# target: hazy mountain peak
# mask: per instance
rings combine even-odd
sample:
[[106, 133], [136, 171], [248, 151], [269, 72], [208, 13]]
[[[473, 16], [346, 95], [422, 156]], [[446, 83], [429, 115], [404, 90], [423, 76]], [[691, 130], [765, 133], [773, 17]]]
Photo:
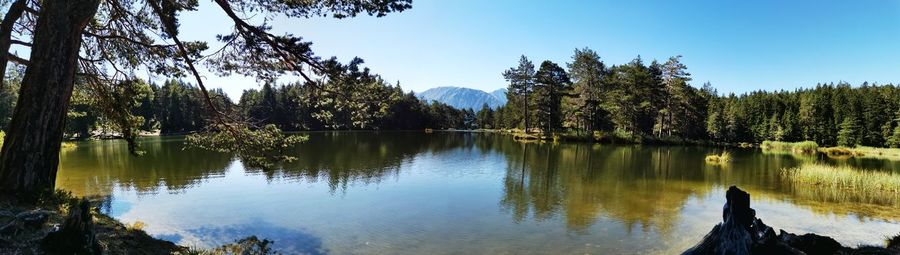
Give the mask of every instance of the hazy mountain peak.
[[478, 110], [485, 104], [492, 108], [498, 108], [506, 103], [505, 89], [500, 89], [489, 93], [481, 90], [459, 87], [446, 86], [444, 87], [438, 87], [427, 90], [416, 94], [420, 99], [428, 101], [438, 101], [452, 106], [459, 109], [463, 109], [470, 108], [474, 110]]

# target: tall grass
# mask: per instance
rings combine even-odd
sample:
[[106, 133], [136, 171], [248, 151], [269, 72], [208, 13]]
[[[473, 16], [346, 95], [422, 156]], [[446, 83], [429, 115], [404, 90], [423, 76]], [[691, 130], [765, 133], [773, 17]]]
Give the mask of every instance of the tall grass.
[[717, 154], [708, 155], [706, 156], [705, 161], [709, 164], [722, 164], [726, 163], [731, 162], [732, 158], [730, 152], [726, 151], [724, 151], [720, 154], [716, 155]]
[[826, 188], [859, 192], [887, 192], [896, 194], [900, 193], [900, 174], [896, 174], [888, 172], [869, 171], [861, 170], [846, 166], [834, 166], [812, 163], [789, 169], [782, 170], [781, 174], [787, 180], [795, 184], [808, 185], [816, 186], [820, 188]]
[[879, 148], [873, 147], [859, 146], [854, 148], [842, 147], [834, 147], [820, 148], [819, 151], [831, 157], [848, 157], [867, 158], [888, 159], [886, 160], [900, 161], [900, 148]]
[[780, 151], [789, 151], [795, 153], [815, 153], [819, 146], [816, 142], [812, 141], [793, 142], [789, 142], [771, 141], [765, 140], [760, 146], [763, 150]]

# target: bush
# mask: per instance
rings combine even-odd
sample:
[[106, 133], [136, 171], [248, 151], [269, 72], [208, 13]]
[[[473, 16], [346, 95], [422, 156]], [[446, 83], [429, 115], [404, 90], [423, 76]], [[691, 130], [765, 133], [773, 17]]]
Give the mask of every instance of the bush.
[[732, 158], [729, 152], [728, 151], [724, 151], [720, 154], [716, 155], [717, 154], [708, 155], [706, 156], [705, 161], [710, 164], [722, 164], [726, 163], [731, 162]]
[[760, 146], [763, 150], [780, 151], [787, 151], [795, 153], [815, 153], [819, 146], [816, 142], [812, 141], [792, 142], [770, 141], [767, 140], [762, 142]]

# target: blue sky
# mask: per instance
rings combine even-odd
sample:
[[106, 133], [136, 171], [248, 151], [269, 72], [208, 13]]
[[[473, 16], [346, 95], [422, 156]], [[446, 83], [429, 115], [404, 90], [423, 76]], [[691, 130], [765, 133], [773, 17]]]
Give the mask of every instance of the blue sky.
[[[339, 20], [327, 18], [303, 19], [277, 19], [273, 24], [276, 31], [293, 33], [313, 42], [313, 48], [320, 57], [336, 56], [345, 62], [356, 55], [366, 60], [366, 65], [389, 81], [399, 81], [405, 90], [421, 91], [438, 86], [461, 86], [489, 91], [507, 86], [499, 73], [515, 64], [523, 53], [535, 62], [549, 60], [562, 64], [569, 62], [575, 48], [589, 47], [597, 51], [608, 65], [625, 63], [639, 55], [648, 63], [653, 59], [664, 60], [671, 56], [682, 55], [696, 86], [708, 81], [721, 92], [743, 92], [761, 89], [772, 90], [814, 86], [818, 82], [834, 82], [845, 81], [856, 84], [866, 81], [882, 83], [900, 83], [900, 1], [618, 1], [414, 0], [412, 9], [380, 18], [362, 17]], [[190, 39], [212, 40], [215, 34], [229, 30], [218, 10], [207, 1], [202, 1], [201, 11], [183, 15], [182, 35]], [[260, 86], [252, 79], [231, 77], [214, 77], [210, 74], [206, 77], [212, 87], [222, 87], [233, 97], [237, 97], [241, 90]]]

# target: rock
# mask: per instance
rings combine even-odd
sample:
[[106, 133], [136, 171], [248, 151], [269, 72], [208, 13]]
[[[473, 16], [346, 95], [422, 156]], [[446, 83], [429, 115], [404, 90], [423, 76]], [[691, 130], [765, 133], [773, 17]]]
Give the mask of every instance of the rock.
[[17, 235], [21, 227], [18, 221], [14, 219], [1, 227], [0, 228], [0, 236], [7, 237], [11, 237]]
[[85, 198], [77, 205], [70, 206], [69, 212], [61, 228], [57, 231], [49, 233], [41, 242], [41, 247], [50, 254], [101, 254], [102, 252], [95, 235], [94, 225], [92, 220], [90, 204]]
[[33, 211], [28, 211], [20, 213], [16, 216], [16, 220], [22, 222], [25, 226], [35, 228], [40, 228], [43, 224], [47, 222], [51, 214], [51, 212], [43, 210], [31, 210]]
[[787, 232], [781, 229], [779, 236], [779, 240], [790, 246], [798, 249], [808, 254], [836, 254], [842, 247], [842, 245], [832, 238], [818, 235], [810, 233], [799, 236]]

